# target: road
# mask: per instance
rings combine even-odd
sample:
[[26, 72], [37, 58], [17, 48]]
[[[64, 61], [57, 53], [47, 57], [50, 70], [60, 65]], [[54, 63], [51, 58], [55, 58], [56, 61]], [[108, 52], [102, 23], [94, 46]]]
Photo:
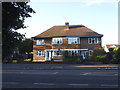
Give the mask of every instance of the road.
[[[106, 69], [105, 70], [101, 69], [97, 70], [85, 70], [69, 69], [69, 71], [67, 67], [67, 69], [55, 70], [56, 69], [50, 70], [39, 70], [41, 69], [35, 70], [29, 69], [27, 70], [23, 69], [15, 70], [11, 69], [7, 70], [8, 69], [3, 70], [2, 75], [4, 76], [2, 77], [3, 81], [2, 82], [3, 88], [118, 88], [118, 70], [114, 70]], [[59, 67], [59, 68], [64, 66], [56, 66]], [[73, 64], [72, 66], [74, 66]]]
[[50, 70], [56, 69], [60, 69], [58, 70], [63, 69], [69, 69], [67, 70], [72, 69], [76, 69], [81, 70], [82, 69], [83, 70], [90, 69], [88, 70], [92, 69], [93, 70], [94, 69], [99, 70], [104, 69], [102, 70], [107, 69], [107, 70], [110, 69], [116, 69], [114, 70], [118, 69], [118, 65], [116, 64], [111, 64], [97, 65], [91, 65], [77, 64], [56, 64], [58, 63], [51, 64], [47, 63], [49, 64], [39, 63], [35, 63], [37, 64], [3, 64], [2, 67], [3, 70], [30, 70], [28, 69], [33, 70], [48, 70], [52, 69]]

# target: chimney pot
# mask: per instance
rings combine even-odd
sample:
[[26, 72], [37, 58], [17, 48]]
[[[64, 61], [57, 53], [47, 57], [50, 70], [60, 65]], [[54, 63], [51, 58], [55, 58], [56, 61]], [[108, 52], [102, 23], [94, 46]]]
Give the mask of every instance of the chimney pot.
[[69, 30], [69, 22], [66, 22], [65, 25], [66, 25], [66, 29]]

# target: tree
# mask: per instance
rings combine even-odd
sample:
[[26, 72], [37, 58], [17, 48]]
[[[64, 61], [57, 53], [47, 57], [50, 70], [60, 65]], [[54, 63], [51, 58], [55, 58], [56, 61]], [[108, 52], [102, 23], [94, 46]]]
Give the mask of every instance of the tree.
[[30, 39], [25, 39], [24, 41], [23, 39], [19, 45], [19, 52], [23, 54], [28, 53], [28, 55], [31, 51], [32, 53], [33, 47], [33, 41]]
[[24, 24], [25, 17], [26, 18], [31, 17], [30, 13], [35, 13], [35, 12], [28, 4], [27, 6], [28, 2], [2, 2], [2, 60], [5, 60], [5, 58], [10, 56], [14, 50], [14, 48], [18, 46], [21, 41], [25, 36], [17, 32], [17, 30], [23, 28], [23, 29], [27, 27]]

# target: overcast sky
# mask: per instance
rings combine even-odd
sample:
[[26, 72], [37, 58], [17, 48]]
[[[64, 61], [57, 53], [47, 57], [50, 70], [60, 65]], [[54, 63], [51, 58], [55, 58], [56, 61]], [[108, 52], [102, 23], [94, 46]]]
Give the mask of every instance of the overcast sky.
[[69, 22], [70, 25], [82, 24], [91, 29], [99, 33], [104, 35], [102, 39], [103, 41], [103, 46], [106, 44], [117, 44], [118, 42], [118, 1], [120, 0], [30, 0], [30, 5], [36, 12], [36, 14], [32, 14], [32, 18], [30, 18], [26, 19], [25, 24], [26, 26], [27, 24], [28, 28], [23, 30], [18, 30], [22, 33], [26, 33], [26, 37], [30, 38], [31, 37], [35, 36], [48, 29], [55, 25], [63, 25], [66, 23], [64, 22]]

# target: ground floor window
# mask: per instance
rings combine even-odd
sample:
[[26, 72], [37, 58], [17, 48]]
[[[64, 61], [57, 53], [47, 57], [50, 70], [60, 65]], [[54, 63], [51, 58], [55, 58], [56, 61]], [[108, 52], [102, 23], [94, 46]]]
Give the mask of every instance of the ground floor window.
[[80, 50], [71, 50], [66, 52], [69, 54], [67, 55], [72, 56], [80, 56], [82, 51]]
[[[84, 59], [86, 56], [86, 54], [88, 51], [89, 55], [92, 55], [92, 50], [89, 51], [88, 49], [54, 49], [50, 50], [51, 49], [46, 50], [48, 49], [44, 50], [47, 51], [51, 52], [52, 56], [63, 56], [63, 54], [65, 51], [67, 55], [70, 56], [82, 56]], [[42, 52], [38, 52], [38, 56], [39, 55], [43, 56], [44, 53]]]
[[53, 52], [53, 56], [62, 56], [62, 51], [58, 50], [54, 51]]
[[93, 50], [89, 50], [89, 56], [92, 56], [93, 52]]
[[36, 51], [36, 56], [44, 56], [44, 51]]

